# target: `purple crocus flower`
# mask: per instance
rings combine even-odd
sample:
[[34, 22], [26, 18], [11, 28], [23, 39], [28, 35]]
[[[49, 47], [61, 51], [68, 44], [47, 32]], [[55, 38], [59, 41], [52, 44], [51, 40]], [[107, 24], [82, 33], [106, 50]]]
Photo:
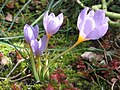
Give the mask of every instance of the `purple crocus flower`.
[[48, 16], [48, 12], [46, 12], [43, 19], [43, 24], [46, 32], [47, 34], [48, 39], [49, 38], [58, 31], [63, 22], [63, 13], [59, 14], [56, 18], [55, 15], [56, 14], [52, 13], [49, 15]]
[[77, 26], [79, 30], [79, 39], [77, 40], [82, 39], [79, 41], [83, 40], [81, 41], [90, 40], [90, 39], [93, 40], [98, 39], [105, 35], [108, 29], [108, 17], [105, 17], [105, 11], [101, 10], [97, 10], [95, 13], [92, 9], [89, 13], [87, 13], [89, 9], [87, 6], [85, 9], [83, 9], [79, 15], [77, 23]]
[[42, 55], [42, 54], [45, 50], [46, 49], [47, 37], [45, 34], [38, 42], [37, 39], [32, 39], [30, 44], [32, 48], [33, 52], [36, 56], [38, 56]]
[[33, 27], [27, 24], [24, 26], [24, 36], [26, 40], [27, 43], [30, 44], [30, 41], [33, 39], [37, 39], [39, 31], [39, 29], [38, 25], [36, 25]]
[[45, 35], [38, 41], [37, 41], [39, 30], [39, 29], [38, 25], [34, 26], [35, 27], [29, 26], [27, 23], [24, 27], [24, 34], [26, 41], [31, 47], [33, 51], [33, 53], [37, 56], [43, 55], [41, 54], [45, 51], [47, 42], [47, 36]]

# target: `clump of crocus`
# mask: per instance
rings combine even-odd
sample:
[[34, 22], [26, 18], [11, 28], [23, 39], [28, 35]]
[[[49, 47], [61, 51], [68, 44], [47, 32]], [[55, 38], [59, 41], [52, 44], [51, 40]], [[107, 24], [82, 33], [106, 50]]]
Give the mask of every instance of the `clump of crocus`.
[[56, 17], [54, 13], [52, 13], [49, 15], [48, 16], [48, 12], [46, 12], [43, 19], [43, 23], [47, 36], [47, 38], [49, 38], [58, 31], [63, 22], [63, 13], [62, 13], [57, 16]]
[[82, 10], [78, 17], [77, 26], [79, 30], [79, 35], [78, 42], [79, 42], [87, 40], [93, 40], [98, 39], [105, 35], [108, 29], [108, 17], [105, 17], [105, 11], [101, 10], [98, 10], [95, 12], [92, 10], [88, 13], [89, 8], [87, 6], [86, 8]]
[[[38, 25], [34, 26], [34, 27], [27, 24], [24, 27], [24, 36], [26, 40], [26, 41], [30, 47], [30, 53], [31, 63], [33, 70], [34, 75], [37, 81], [39, 81], [39, 78], [43, 78], [46, 76], [44, 76], [46, 73], [46, 69], [44, 73], [44, 70], [42, 71], [43, 68], [47, 66], [48, 64], [48, 60], [47, 58], [43, 59], [45, 60], [45, 66], [43, 64], [40, 59], [40, 57], [45, 50], [46, 49], [47, 49], [49, 38], [50, 40], [50, 37], [58, 31], [63, 22], [63, 15], [62, 13], [55, 17], [54, 13], [51, 13], [49, 16], [47, 11], [44, 16], [43, 23], [46, 33], [47, 34], [43, 36], [39, 41], [37, 40], [39, 32], [39, 29]], [[38, 71], [36, 70], [35, 63], [33, 60], [34, 59], [38, 60]], [[42, 73], [40, 72], [43, 72], [43, 76]], [[47, 55], [46, 52], [45, 54]], [[35, 57], [33, 56], [35, 55]], [[47, 50], [46, 51], [47, 53]], [[34, 55], [33, 54], [34, 52]]]
[[39, 28], [37, 24], [35, 27], [29, 26], [27, 23], [24, 27], [24, 35], [27, 43], [31, 46], [32, 50], [36, 56], [38, 56], [43, 55], [41, 54], [45, 51], [46, 47], [46, 43], [47, 39], [45, 34], [39, 41], [37, 41], [39, 30]]

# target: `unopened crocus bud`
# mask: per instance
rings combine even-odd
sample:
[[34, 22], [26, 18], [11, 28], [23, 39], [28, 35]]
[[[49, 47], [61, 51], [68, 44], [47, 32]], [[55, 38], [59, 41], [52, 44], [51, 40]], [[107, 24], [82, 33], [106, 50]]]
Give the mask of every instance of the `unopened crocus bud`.
[[48, 12], [46, 12], [43, 19], [43, 24], [48, 38], [49, 38], [58, 31], [63, 22], [63, 13], [62, 13], [57, 16], [56, 17], [54, 13], [52, 13], [49, 15], [48, 16]]
[[77, 24], [77, 26], [79, 30], [79, 36], [78, 41], [81, 42], [87, 40], [93, 40], [98, 39], [105, 35], [108, 29], [108, 17], [105, 17], [105, 11], [101, 10], [98, 10], [94, 12], [92, 9], [88, 14], [88, 12], [89, 8], [87, 7], [81, 11], [78, 17]]
[[30, 41], [33, 39], [37, 39], [39, 31], [39, 29], [38, 25], [37, 25], [33, 27], [27, 24], [24, 26], [24, 36], [26, 40], [27, 43], [30, 44]]

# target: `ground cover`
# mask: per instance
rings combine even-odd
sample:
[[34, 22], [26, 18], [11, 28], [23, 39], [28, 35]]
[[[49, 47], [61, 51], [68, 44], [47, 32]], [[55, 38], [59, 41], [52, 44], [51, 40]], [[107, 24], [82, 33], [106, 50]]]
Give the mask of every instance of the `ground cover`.
[[[0, 9], [0, 90], [28, 90], [26, 89], [34, 90], [110, 90], [108, 89], [115, 90], [120, 90], [120, 23], [119, 21], [120, 17], [119, 13], [120, 13], [119, 9], [120, 1], [118, 0], [101, 0], [96, 0], [92, 1], [88, 0], [81, 0], [81, 2], [78, 0], [40, 0], [42, 1], [36, 0], [22, 0], [18, 1], [10, 0], [1, 0], [0, 3], [1, 8]], [[39, 28], [39, 35], [38, 39], [44, 35], [45, 31], [43, 25], [43, 16], [45, 11], [49, 10], [50, 13], [53, 12], [57, 15], [62, 12], [64, 15], [64, 20], [62, 25], [60, 29], [56, 34], [52, 36], [48, 44], [48, 49], [47, 51], [48, 59], [51, 59], [63, 52], [74, 44], [77, 40], [79, 31], [77, 27], [77, 19], [80, 12], [85, 6], [89, 7], [95, 10], [99, 8], [109, 11], [106, 15], [110, 18], [109, 23], [109, 29], [105, 36], [98, 40], [92, 40], [83, 42], [75, 48], [63, 55], [56, 59], [51, 67], [50, 66], [49, 76], [41, 81], [37, 82], [36, 81], [32, 71], [30, 63], [30, 59], [25, 59], [30, 57], [29, 48], [25, 40], [24, 35], [23, 29], [26, 24], [33, 25], [38, 24]], [[44, 64], [44, 57], [46, 57], [45, 52], [42, 57], [42, 61]], [[36, 63], [36, 68], [38, 67]], [[106, 7], [107, 4], [107, 9]]]

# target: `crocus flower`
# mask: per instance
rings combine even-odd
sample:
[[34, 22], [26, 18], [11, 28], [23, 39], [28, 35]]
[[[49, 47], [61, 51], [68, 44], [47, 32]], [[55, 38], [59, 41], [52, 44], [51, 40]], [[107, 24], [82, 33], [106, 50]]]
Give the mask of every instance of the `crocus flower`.
[[63, 13], [62, 13], [57, 16], [56, 17], [54, 13], [52, 13], [49, 15], [48, 16], [48, 12], [46, 12], [43, 19], [43, 24], [48, 38], [49, 38], [58, 31], [63, 22]]
[[39, 29], [38, 25], [33, 26], [35, 27], [29, 26], [27, 23], [24, 27], [24, 36], [26, 40], [27, 43], [30, 44], [30, 41], [33, 39], [37, 39], [39, 31]]
[[43, 55], [42, 54], [45, 50], [46, 49], [47, 37], [45, 34], [38, 42], [37, 39], [32, 39], [30, 43], [31, 46], [34, 54], [37, 56]]
[[47, 36], [45, 35], [38, 41], [37, 41], [39, 30], [39, 29], [38, 25], [34, 26], [35, 27], [29, 26], [27, 23], [24, 27], [24, 35], [27, 43], [31, 46], [33, 53], [37, 56], [43, 55], [41, 54], [45, 51], [46, 47], [47, 40]]
[[84, 9], [83, 9], [79, 15], [77, 23], [77, 26], [79, 30], [79, 36], [78, 41], [81, 42], [87, 40], [93, 40], [98, 39], [105, 35], [108, 29], [108, 17], [105, 17], [105, 11], [101, 10], [98, 10], [95, 12], [92, 10], [88, 13], [89, 8], [87, 7]]

